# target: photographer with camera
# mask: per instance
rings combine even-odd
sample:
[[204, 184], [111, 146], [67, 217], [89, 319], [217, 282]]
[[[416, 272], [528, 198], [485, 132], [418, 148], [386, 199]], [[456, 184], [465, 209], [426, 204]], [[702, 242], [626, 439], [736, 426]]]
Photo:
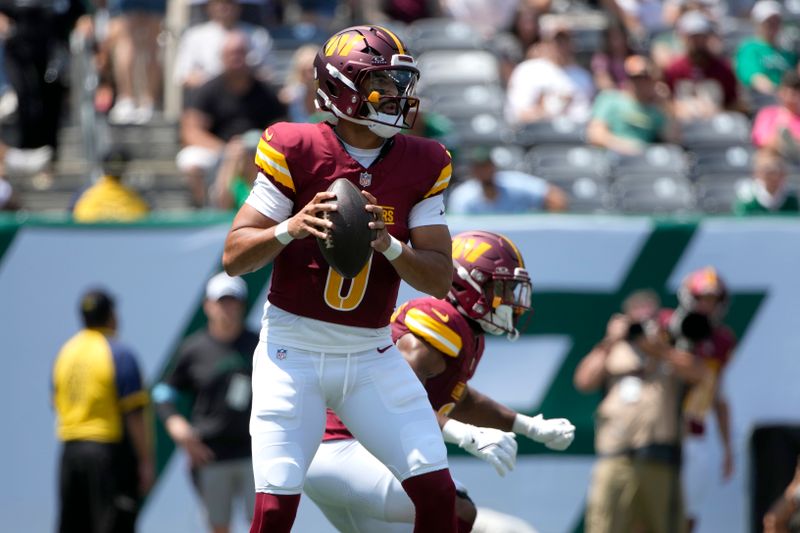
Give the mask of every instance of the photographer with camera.
[[722, 321], [727, 313], [729, 296], [725, 283], [714, 268], [709, 266], [689, 273], [683, 280], [678, 291], [679, 306], [674, 310], [663, 310], [659, 316], [659, 321], [664, 329], [668, 331], [675, 347], [693, 353], [706, 370], [702, 380], [689, 390], [683, 403], [683, 412], [686, 428], [683, 451], [684, 456], [682, 478], [689, 532], [694, 526], [711, 483], [716, 479], [714, 472], [710, 471], [713, 455], [710, 439], [706, 436], [705, 419], [708, 412], [713, 410], [717, 423], [723, 454], [721, 469], [721, 479], [727, 481], [733, 473], [734, 463], [731, 441], [729, 405], [720, 389], [722, 373], [729, 361], [736, 343], [735, 335]]
[[660, 320], [660, 301], [652, 291], [636, 291], [623, 302], [623, 313], [613, 315], [609, 321], [605, 338], [580, 362], [574, 376], [575, 387], [582, 392], [603, 391], [603, 397], [596, 411], [595, 449], [598, 456], [588, 497], [586, 524], [586, 533], [628, 532], [639, 526], [652, 533], [681, 533], [686, 526], [679, 482], [683, 429], [681, 406], [687, 387], [703, 382], [707, 371], [698, 358], [688, 351], [673, 344], [673, 339]]

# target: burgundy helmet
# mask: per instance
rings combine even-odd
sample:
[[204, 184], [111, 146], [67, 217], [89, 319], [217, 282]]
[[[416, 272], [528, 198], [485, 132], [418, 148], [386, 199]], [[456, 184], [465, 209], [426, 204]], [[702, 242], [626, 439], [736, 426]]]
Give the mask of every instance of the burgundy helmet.
[[418, 106], [419, 100], [414, 94], [419, 75], [416, 62], [400, 39], [391, 30], [378, 26], [366, 25], [347, 28], [333, 35], [322, 47], [314, 61], [315, 79], [317, 83], [316, 104], [320, 110], [331, 112], [338, 118], [368, 126], [376, 135], [388, 138], [397, 133], [401, 128], [412, 128], [416, 113], [412, 114], [409, 122], [409, 112]]
[[483, 231], [466, 231], [453, 237], [452, 255], [454, 268], [452, 285], [447, 297], [462, 314], [475, 321], [488, 333], [496, 335], [507, 333], [510, 340], [515, 340], [519, 334], [516, 325], [520, 316], [530, 308], [532, 285], [522, 257], [516, 245], [507, 238], [499, 234]]
[[711, 266], [706, 267], [690, 272], [682, 281], [678, 291], [678, 299], [681, 306], [688, 311], [696, 311], [698, 297], [704, 296], [713, 296], [718, 300], [710, 317], [719, 321], [727, 311], [729, 296], [726, 284], [715, 268]]

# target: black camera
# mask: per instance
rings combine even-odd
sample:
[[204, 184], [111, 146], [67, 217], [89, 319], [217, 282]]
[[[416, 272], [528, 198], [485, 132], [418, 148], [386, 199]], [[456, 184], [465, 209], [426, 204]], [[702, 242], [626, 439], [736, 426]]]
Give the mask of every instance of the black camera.
[[707, 339], [711, 337], [713, 332], [713, 326], [708, 315], [693, 311], [689, 311], [679, 307], [673, 314], [670, 320], [668, 329], [674, 345], [682, 340], [685, 343], [693, 344]]

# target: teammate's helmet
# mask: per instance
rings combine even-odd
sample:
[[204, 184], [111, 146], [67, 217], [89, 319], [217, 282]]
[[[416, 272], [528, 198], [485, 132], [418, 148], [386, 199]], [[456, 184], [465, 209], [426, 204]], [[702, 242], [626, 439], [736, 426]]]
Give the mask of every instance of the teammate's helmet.
[[378, 136], [389, 138], [403, 128], [413, 127], [414, 112], [409, 123], [409, 111], [418, 106], [419, 100], [414, 95], [419, 73], [415, 59], [409, 54], [407, 48], [393, 32], [380, 26], [365, 25], [347, 28], [333, 35], [324, 45], [318, 53], [314, 63], [315, 79], [317, 83], [316, 104], [320, 110], [332, 112], [337, 118], [365, 125]]
[[510, 340], [515, 340], [519, 335], [516, 324], [520, 316], [529, 309], [532, 285], [522, 257], [517, 247], [507, 238], [498, 234], [482, 231], [467, 231], [454, 236], [452, 251], [454, 270], [452, 283], [448, 298], [462, 314], [475, 321], [488, 333], [496, 335], [507, 333]]
[[714, 267], [708, 266], [690, 273], [683, 279], [678, 291], [678, 299], [681, 306], [688, 311], [695, 311], [698, 298], [711, 295], [717, 297], [717, 303], [712, 314], [714, 318], [719, 318], [727, 311], [728, 297], [728, 291], [725, 283]]

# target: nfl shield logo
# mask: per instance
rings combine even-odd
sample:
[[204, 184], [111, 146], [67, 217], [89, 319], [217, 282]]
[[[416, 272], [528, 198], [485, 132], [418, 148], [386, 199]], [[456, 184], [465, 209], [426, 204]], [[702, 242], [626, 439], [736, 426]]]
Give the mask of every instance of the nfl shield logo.
[[359, 184], [363, 187], [367, 187], [371, 185], [372, 177], [370, 173], [365, 171], [360, 174], [359, 180]]
[[284, 360], [287, 356], [287, 350], [285, 349], [278, 349], [276, 354], [276, 358], [279, 360]]

